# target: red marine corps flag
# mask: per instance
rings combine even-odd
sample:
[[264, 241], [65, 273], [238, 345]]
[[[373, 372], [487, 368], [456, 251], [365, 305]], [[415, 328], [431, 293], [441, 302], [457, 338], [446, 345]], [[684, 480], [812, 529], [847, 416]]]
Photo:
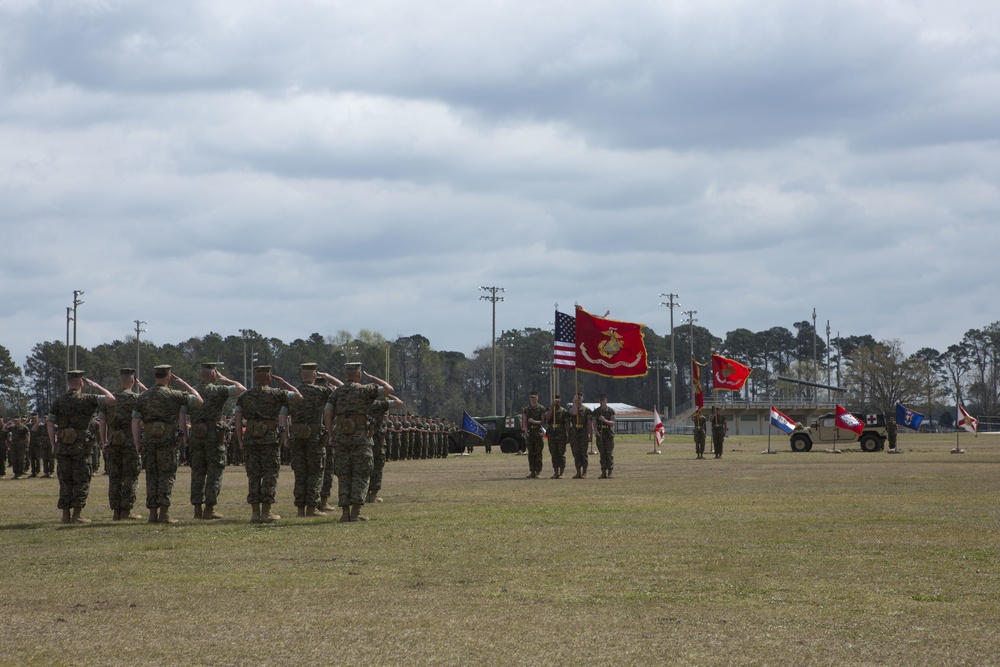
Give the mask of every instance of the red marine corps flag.
[[740, 363], [716, 354], [712, 354], [713, 378], [713, 389], [720, 390], [739, 391], [744, 385], [752, 369]]
[[647, 374], [647, 355], [642, 332], [643, 324], [626, 322], [602, 318], [592, 315], [577, 305], [576, 312], [576, 368], [580, 370], [604, 376], [620, 378], [643, 376]]

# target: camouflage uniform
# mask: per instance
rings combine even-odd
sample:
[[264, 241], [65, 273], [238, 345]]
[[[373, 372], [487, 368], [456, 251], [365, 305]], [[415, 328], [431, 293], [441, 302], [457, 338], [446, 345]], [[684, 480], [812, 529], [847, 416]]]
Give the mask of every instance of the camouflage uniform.
[[890, 417], [885, 420], [885, 425], [887, 434], [887, 438], [890, 450], [897, 450], [898, 427], [894, 417]]
[[322, 434], [323, 411], [332, 393], [332, 388], [314, 383], [302, 383], [297, 388], [304, 400], [289, 406], [289, 412], [292, 418], [290, 437], [291, 466], [294, 474], [294, 503], [297, 508], [320, 506], [324, 478], [326, 454], [324, 445], [326, 438]]
[[691, 417], [694, 424], [693, 431], [694, 439], [696, 450], [696, 458], [700, 459], [704, 457], [706, 442], [707, 420], [702, 413], [697, 412]]
[[589, 437], [588, 424], [591, 414], [591, 410], [582, 404], [577, 414], [573, 415], [567, 410], [566, 421], [570, 445], [578, 477], [585, 475], [588, 467], [588, 445]]
[[335, 438], [336, 442], [335, 473], [338, 478], [338, 505], [343, 508], [353, 505], [364, 505], [367, 496], [373, 463], [372, 440], [368, 437], [367, 418], [372, 402], [384, 395], [383, 387], [375, 384], [363, 384], [351, 381], [336, 389], [331, 396], [329, 407], [335, 418]]
[[527, 449], [530, 477], [536, 477], [541, 473], [543, 465], [544, 437], [543, 439], [542, 423], [537, 424], [529, 423], [528, 419], [543, 422], [545, 418], [546, 408], [540, 404], [529, 405], [522, 409], [525, 420]]
[[277, 431], [279, 414], [287, 412], [294, 394], [278, 388], [258, 385], [238, 396], [236, 410], [241, 413], [246, 427], [244, 436], [245, 468], [248, 479], [247, 504], [273, 504], [280, 466], [280, 447]]
[[[162, 385], [158, 385], [143, 392], [136, 398], [132, 418], [142, 420], [141, 444], [146, 483], [146, 507], [151, 510], [170, 508], [172, 490], [175, 482], [178, 463], [178, 453], [176, 433], [179, 415], [184, 406], [195, 406], [196, 396]], [[151, 513], [151, 522], [155, 515]]]
[[714, 454], [715, 458], [721, 458], [723, 453], [724, 442], [727, 426], [725, 416], [716, 411], [711, 417], [711, 423], [713, 444]]
[[383, 472], [386, 460], [386, 446], [387, 432], [386, 415], [390, 407], [390, 402], [383, 397], [372, 402], [369, 412], [369, 431], [372, 437], [373, 451], [373, 466], [369, 484], [370, 495], [375, 496], [382, 487]]
[[45, 422], [44, 420], [39, 420], [36, 424], [32, 426], [31, 431], [30, 451], [31, 465], [31, 475], [36, 477], [39, 473], [43, 473], [45, 477], [50, 477], [54, 469], [51, 449], [49, 445]]
[[568, 415], [567, 409], [560, 406], [553, 409], [549, 419], [548, 444], [554, 472], [554, 477], [560, 477], [566, 466], [567, 431], [566, 422]]
[[612, 473], [614, 464], [614, 434], [613, 427], [600, 421], [600, 417], [613, 422], [615, 413], [613, 409], [606, 405], [597, 407], [593, 412], [594, 421], [596, 433], [596, 442], [601, 464], [602, 474], [610, 475]]
[[14, 424], [8, 428], [10, 440], [10, 455], [15, 480], [24, 475], [26, 471], [27, 452], [30, 430], [27, 426], [20, 424]]
[[190, 419], [188, 457], [191, 473], [190, 503], [196, 507], [203, 504], [212, 507], [217, 506], [223, 474], [227, 463], [227, 452], [224, 438], [226, 427], [222, 422], [222, 414], [226, 403], [230, 397], [236, 394], [237, 387], [233, 385], [210, 384], [201, 382], [195, 388], [203, 399], [203, 404], [190, 409], [188, 413]]
[[56, 450], [57, 472], [60, 488], [57, 506], [60, 510], [73, 509], [84, 509], [87, 500], [92, 473], [90, 455], [90, 447], [87, 441], [87, 430], [94, 411], [104, 405], [104, 397], [92, 394], [85, 394], [80, 390], [71, 390], [57, 398], [51, 407], [47, 420], [55, 424], [58, 444]]
[[90, 445], [91, 467], [93, 472], [99, 471], [100, 466], [102, 451], [101, 451], [103, 443], [100, 442], [100, 429], [99, 422], [96, 416], [92, 416], [88, 426], [88, 441]]
[[115, 403], [102, 409], [107, 423], [106, 468], [109, 478], [108, 498], [110, 508], [114, 511], [132, 512], [136, 499], [138, 480], [141, 467], [138, 453], [133, 438], [131, 422], [136, 400], [140, 394], [129, 389], [114, 393]]

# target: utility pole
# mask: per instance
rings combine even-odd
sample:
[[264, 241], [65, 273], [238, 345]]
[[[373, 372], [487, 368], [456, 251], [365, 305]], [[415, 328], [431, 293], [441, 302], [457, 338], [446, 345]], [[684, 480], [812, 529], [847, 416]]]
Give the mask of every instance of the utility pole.
[[77, 368], [78, 361], [77, 336], [77, 307], [85, 303], [78, 298], [85, 293], [80, 290], [74, 290], [73, 295], [74, 296], [73, 303], [73, 369]]
[[[830, 338], [831, 330], [830, 321], [828, 320], [826, 324], [826, 354], [827, 376], [827, 385], [829, 386], [831, 382], [830, 353]], [[832, 390], [828, 389], [828, 402], [832, 401]]]
[[495, 286], [481, 286], [480, 290], [489, 294], [480, 296], [480, 299], [491, 302], [492, 307], [492, 400], [493, 414], [497, 415], [497, 366], [496, 343], [496, 303], [504, 301], [504, 297], [497, 294], [505, 292], [504, 288]]
[[73, 319], [73, 307], [67, 307], [66, 320], [66, 371], [73, 370], [71, 366], [70, 330], [70, 323]]
[[[694, 357], [693, 347], [694, 343], [693, 328], [694, 324], [697, 320], [694, 316], [698, 312], [694, 310], [687, 311], [681, 313], [688, 316], [690, 352], [690, 357], [693, 363]], [[690, 380], [691, 382], [691, 394], [692, 406], [694, 403], [695, 396], [694, 381], [694, 376], [692, 371]]]
[[671, 409], [669, 417], [671, 419], [675, 418], [676, 414], [676, 362], [674, 338], [674, 307], [680, 307], [681, 303], [674, 301], [680, 296], [672, 293], [665, 294], [661, 293], [660, 298], [668, 297], [668, 302], [660, 302], [660, 306], [670, 307], [670, 333], [671, 355], [670, 360], [671, 382]]
[[[813, 326], [813, 382], [818, 382], [817, 344], [818, 334], [817, 336], [816, 325], [817, 315], [815, 307], [812, 314]], [[814, 395], [814, 403], [818, 403], [818, 392], [814, 387], [813, 391]]]
[[146, 331], [146, 329], [141, 328], [141, 325], [146, 324], [146, 321], [135, 320], [136, 348], [136, 356], [135, 375], [138, 379], [140, 375], [140, 333]]

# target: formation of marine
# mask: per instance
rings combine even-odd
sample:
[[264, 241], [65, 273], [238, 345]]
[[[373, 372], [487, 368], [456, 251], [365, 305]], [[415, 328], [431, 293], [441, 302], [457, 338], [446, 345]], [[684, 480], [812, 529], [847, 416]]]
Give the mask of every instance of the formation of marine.
[[[193, 387], [173, 373], [169, 365], [154, 368], [155, 385], [149, 389], [136, 379], [134, 368], [120, 368], [118, 389], [112, 393], [77, 370], [67, 372], [67, 392], [56, 399], [46, 416], [18, 417], [0, 425], [0, 477], [6, 476], [9, 461], [15, 478], [57, 476], [59, 483], [58, 506], [64, 523], [90, 523], [82, 514], [87, 504], [92, 475], [103, 467], [108, 480], [108, 503], [115, 521], [143, 519], [136, 511], [140, 474], [145, 471], [145, 503], [150, 523], [177, 524], [173, 489], [179, 464], [191, 468], [190, 502], [196, 520], [223, 519], [217, 508], [227, 465], [240, 465], [246, 471], [251, 522], [268, 523], [281, 519], [273, 510], [280, 465], [289, 464], [294, 475], [293, 498], [299, 517], [321, 517], [340, 508], [342, 522], [364, 521], [363, 505], [380, 501], [385, 462], [446, 457], [455, 424], [440, 418], [397, 413], [405, 407], [387, 382], [362, 371], [360, 362], [345, 365], [343, 381], [309, 363], [301, 365], [301, 382], [294, 386], [271, 372], [271, 366], [255, 366], [252, 390], [224, 376], [214, 363], [202, 363], [200, 382]], [[225, 405], [235, 398], [235, 410], [226, 415]]]

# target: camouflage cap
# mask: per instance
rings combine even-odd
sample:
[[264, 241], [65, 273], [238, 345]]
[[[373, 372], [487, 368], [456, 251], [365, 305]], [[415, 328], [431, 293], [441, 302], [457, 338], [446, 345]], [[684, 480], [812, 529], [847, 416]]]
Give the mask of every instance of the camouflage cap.
[[254, 373], [270, 373], [272, 369], [272, 365], [259, 365], [254, 367]]
[[158, 365], [154, 367], [154, 371], [168, 371], [172, 370], [172, 366], [168, 364], [161, 364], [163, 365]]
[[201, 368], [208, 370], [214, 370], [218, 367], [218, 362], [201, 362]]
[[539, 394], [540, 393], [536, 390], [532, 390], [529, 392], [529, 396], [532, 396], [537, 397]]
[[134, 375], [135, 373], [135, 369], [133, 368], [125, 367], [121, 367], [119, 370], [119, 374], [124, 376], [125, 375]]
[[314, 362], [307, 362], [305, 363], [301, 363], [300, 366], [301, 370], [308, 371], [313, 371], [318, 369], [318, 363]]
[[81, 370], [76, 369], [72, 370], [67, 370], [67, 379], [82, 379], [85, 375], [85, 371]]
[[346, 362], [344, 367], [346, 371], [360, 371], [362, 366], [362, 362]]

